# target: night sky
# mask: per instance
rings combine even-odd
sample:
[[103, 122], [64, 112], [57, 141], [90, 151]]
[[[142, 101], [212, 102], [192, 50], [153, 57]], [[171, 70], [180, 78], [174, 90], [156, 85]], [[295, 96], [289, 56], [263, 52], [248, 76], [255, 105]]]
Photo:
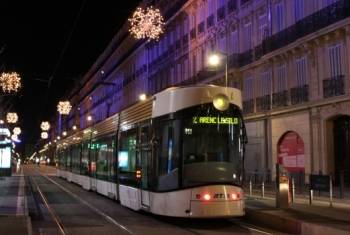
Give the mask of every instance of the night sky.
[[[19, 93], [14, 96], [6, 97], [6, 101], [13, 105], [10, 111], [18, 112], [22, 131], [21, 138], [23, 143], [35, 143], [39, 137], [41, 121], [48, 120], [56, 111], [57, 102], [74, 85], [74, 81], [82, 78], [106, 47], [118, 30], [131, 14], [141, 0], [119, 0], [115, 1], [105, 0], [66, 0], [26, 1], [2, 0], [0, 4], [0, 49], [5, 45], [5, 49], [0, 56], [0, 71], [16, 71], [21, 75], [23, 87]], [[47, 82], [51, 76], [53, 80], [49, 89]]]

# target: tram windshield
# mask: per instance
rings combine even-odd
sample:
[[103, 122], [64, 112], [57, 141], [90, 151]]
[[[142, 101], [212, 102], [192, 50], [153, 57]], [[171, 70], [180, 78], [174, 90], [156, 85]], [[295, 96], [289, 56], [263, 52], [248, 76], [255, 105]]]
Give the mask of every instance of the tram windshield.
[[239, 108], [233, 104], [225, 111], [216, 110], [211, 103], [207, 105], [203, 105], [187, 113], [183, 120], [183, 126], [182, 135], [183, 144], [182, 148], [183, 154], [183, 186], [186, 187], [211, 183], [228, 183], [240, 185], [242, 180], [243, 162], [243, 125], [241, 112]]

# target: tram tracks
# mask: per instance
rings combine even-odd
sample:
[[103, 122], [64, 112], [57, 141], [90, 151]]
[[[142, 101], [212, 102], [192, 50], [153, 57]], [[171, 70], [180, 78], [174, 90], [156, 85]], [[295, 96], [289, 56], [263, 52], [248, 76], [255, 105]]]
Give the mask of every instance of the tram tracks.
[[[101, 217], [116, 228], [116, 234], [120, 234], [119, 231], [123, 234], [127, 234], [134, 235], [134, 234], [131, 230], [103, 212], [99, 209], [95, 207], [66, 188], [48, 177], [38, 172], [39, 176], [45, 179], [76, 200], [88, 208]], [[60, 235], [74, 235], [74, 233], [70, 232], [68, 227], [65, 224], [60, 218], [58, 214], [49, 202], [48, 198], [40, 187], [35, 178], [35, 176], [31, 177], [31, 179], [36, 190], [49, 214], [57, 228]]]
[[[237, 232], [241, 234], [241, 232], [252, 234], [276, 234], [265, 231], [258, 227], [240, 220], [230, 219], [224, 219], [224, 228], [216, 227], [214, 225], [215, 223], [208, 220], [209, 225], [202, 228], [201, 224], [205, 226], [206, 222], [200, 222], [200, 225], [196, 225], [196, 220], [188, 220], [184, 219], [179, 221], [178, 223], [173, 223], [174, 219], [162, 219], [162, 217], [157, 218], [158, 222], [164, 222], [177, 230], [182, 234], [193, 234], [197, 235], [208, 234], [215, 234], [216, 229], [218, 229], [218, 233], [222, 234], [233, 234]], [[39, 173], [39, 177], [40, 177], [61, 190], [66, 194], [73, 198], [81, 204], [100, 216], [106, 221], [114, 226], [118, 235], [118, 231], [124, 234], [144, 234], [137, 229], [133, 228], [134, 225], [128, 226], [115, 220], [112, 216], [108, 215], [106, 210], [102, 211], [102, 209], [97, 208], [95, 204], [86, 198], [82, 198], [82, 195], [78, 194], [55, 180], [49, 177]], [[33, 186], [37, 191], [43, 203], [56, 225], [60, 235], [73, 235], [69, 226], [67, 227], [53, 207], [45, 194], [41, 184], [37, 182], [40, 178], [32, 177]], [[150, 220], [152, 216], [146, 216], [145, 220]]]

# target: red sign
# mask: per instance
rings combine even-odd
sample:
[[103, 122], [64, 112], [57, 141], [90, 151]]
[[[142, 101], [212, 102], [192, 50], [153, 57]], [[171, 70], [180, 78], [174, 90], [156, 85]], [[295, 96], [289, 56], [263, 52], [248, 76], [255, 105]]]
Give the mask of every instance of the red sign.
[[289, 172], [298, 172], [303, 171], [305, 170], [304, 155], [304, 144], [302, 140], [298, 134], [294, 132], [289, 132], [283, 136], [282, 140], [280, 140], [278, 147], [278, 163], [283, 165]]

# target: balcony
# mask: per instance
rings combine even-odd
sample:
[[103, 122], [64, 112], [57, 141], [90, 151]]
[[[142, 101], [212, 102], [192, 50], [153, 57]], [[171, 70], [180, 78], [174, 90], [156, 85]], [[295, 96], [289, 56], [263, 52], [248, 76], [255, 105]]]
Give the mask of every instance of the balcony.
[[271, 96], [269, 95], [263, 95], [265, 96], [257, 97], [256, 100], [256, 107], [258, 112], [261, 111], [266, 111], [271, 109]]
[[213, 14], [211, 15], [207, 18], [207, 28], [209, 28], [213, 26], [214, 26], [214, 15]]
[[218, 21], [223, 20], [224, 19], [226, 14], [224, 13], [226, 13], [225, 10], [225, 6], [221, 7], [217, 10], [217, 17]]
[[250, 99], [250, 100], [243, 101], [243, 113], [245, 114], [249, 114], [254, 113], [254, 99]]
[[198, 28], [198, 32], [199, 34], [204, 32], [205, 26], [205, 22], [204, 21], [200, 23], [199, 22]]
[[327, 79], [324, 79], [323, 82], [323, 92], [324, 98], [328, 98], [345, 94], [344, 89], [344, 75], [341, 75]]
[[305, 85], [297, 87], [291, 89], [291, 104], [293, 105], [303, 103], [308, 101], [309, 99], [309, 87], [308, 85]]
[[[291, 43], [300, 38], [317, 31], [332, 24], [344, 19], [350, 16], [350, 1], [346, 0], [340, 0], [324, 8], [310, 15], [297, 22], [293, 25], [263, 40], [262, 45], [256, 47], [262, 47], [256, 50], [263, 50], [257, 54], [263, 55], [285, 46]], [[243, 2], [249, 2], [241, 0]]]
[[288, 91], [286, 90], [283, 91], [275, 93], [274, 92], [272, 98], [273, 108], [288, 106]]
[[191, 40], [195, 38], [196, 36], [196, 28], [193, 28], [190, 32], [190, 36]]
[[227, 4], [228, 13], [230, 13], [237, 9], [237, 0], [229, 0]]

